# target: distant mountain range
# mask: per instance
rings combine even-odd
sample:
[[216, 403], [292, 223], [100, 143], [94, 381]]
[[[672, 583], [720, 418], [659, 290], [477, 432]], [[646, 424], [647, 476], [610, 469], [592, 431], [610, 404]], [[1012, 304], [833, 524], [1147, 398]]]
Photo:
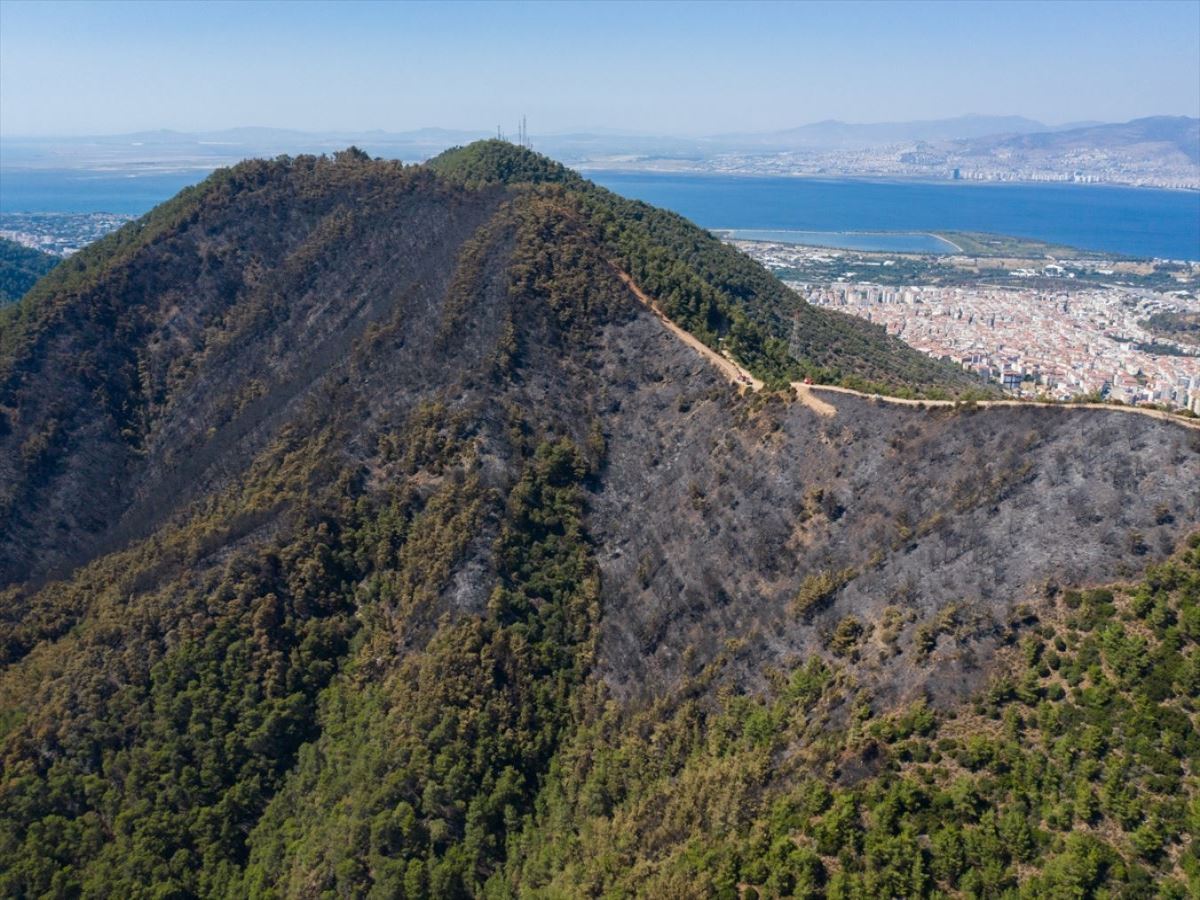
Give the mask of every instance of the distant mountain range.
[[[909, 122], [853, 123], [829, 120], [771, 132], [731, 133], [697, 137], [633, 134], [600, 129], [560, 134], [534, 134], [533, 145], [579, 168], [811, 175], [865, 175], [951, 177], [957, 168], [985, 180], [1082, 180], [1178, 187], [1200, 187], [1200, 118], [1159, 116], [1118, 123], [1076, 122], [1053, 126], [1020, 116], [967, 115], [953, 118]], [[94, 168], [131, 170], [213, 169], [245, 158], [332, 152], [352, 144], [375, 156], [417, 162], [449, 148], [496, 134], [492, 131], [427, 128], [401, 132], [361, 131], [306, 132], [257, 126], [204, 132], [152, 131], [106, 136], [22, 138], [0, 138], [0, 161], [8, 169]]]
[[1053, 153], [1093, 150], [1125, 150], [1150, 147], [1168, 152], [1175, 151], [1193, 164], [1200, 165], [1200, 119], [1179, 116], [1175, 117], [1162, 116], [1139, 119], [1120, 124], [1089, 124], [1055, 131], [981, 136], [963, 143], [974, 152]]
[[771, 133], [728, 135], [708, 139], [701, 154], [650, 154], [636, 159], [596, 156], [581, 165], [585, 168], [645, 169], [672, 172], [833, 177], [852, 176], [866, 177], [1107, 183], [1165, 188], [1200, 189], [1200, 119], [1182, 116], [1147, 117], [1124, 123], [1070, 123], [1054, 127], [1020, 117], [967, 116], [922, 122], [859, 124], [823, 122]]
[[958, 117], [932, 120], [859, 124], [828, 120], [774, 132], [734, 134], [719, 136], [715, 140], [733, 144], [756, 145], [784, 148], [796, 147], [853, 149], [916, 141], [942, 141], [980, 138], [997, 135], [1049, 133], [1088, 126], [1104, 126], [1098, 122], [1084, 122], [1053, 126], [1020, 116], [965, 115]]
[[259, 127], [242, 127], [215, 131], [183, 132], [165, 129], [103, 136], [36, 137], [0, 138], [0, 159], [4, 168], [90, 168], [154, 166], [158, 168], [174, 166], [204, 169], [213, 168], [254, 157], [332, 152], [354, 144], [370, 150], [372, 154], [409, 161], [428, 158], [451, 146], [464, 144], [489, 135], [485, 133], [429, 128], [399, 133], [378, 130], [358, 131], [309, 132]]

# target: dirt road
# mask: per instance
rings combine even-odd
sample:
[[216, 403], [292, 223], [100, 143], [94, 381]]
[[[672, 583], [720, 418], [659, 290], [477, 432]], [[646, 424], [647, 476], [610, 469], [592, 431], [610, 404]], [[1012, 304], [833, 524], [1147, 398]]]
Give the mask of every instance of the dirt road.
[[617, 275], [643, 304], [649, 307], [661, 322], [682, 341], [706, 358], [734, 383], [740, 390], [752, 389], [756, 391], [762, 389], [763, 383], [731, 359], [718, 353], [691, 334], [674, 323], [661, 311], [650, 297], [646, 295], [627, 273], [614, 266]]
[[[987, 400], [975, 401], [974, 406], [982, 408], [1009, 407], [1038, 407], [1062, 409], [1089, 409], [1137, 414], [1175, 423], [1188, 428], [1200, 429], [1200, 420], [1190, 419], [1160, 410], [1140, 407], [1098, 403], [1060, 403], [1007, 399], [1005, 400]], [[869, 394], [842, 387], [825, 385], [815, 386], [811, 388], [816, 391], [846, 394], [892, 404], [920, 407], [950, 407], [962, 405], [962, 401], [946, 400], [926, 400], [903, 398], [877, 394]]]
[[[611, 264], [618, 277], [642, 303], [650, 309], [669, 331], [708, 360], [741, 391], [762, 389], [763, 383], [731, 359], [717, 352], [671, 321], [648, 295], [644, 293], [628, 273]], [[829, 417], [837, 415], [836, 406], [817, 396], [817, 392], [849, 395], [891, 404], [925, 408], [962, 406], [962, 401], [946, 400], [921, 400], [866, 393], [847, 388], [827, 385], [812, 385], [794, 381], [791, 385], [799, 401], [820, 415]], [[1065, 404], [1018, 400], [985, 400], [973, 402], [975, 407], [984, 408], [1025, 406], [1061, 409], [1089, 409], [1136, 414], [1171, 422], [1187, 428], [1200, 430], [1200, 420], [1187, 419], [1164, 411], [1139, 407], [1097, 403]]]

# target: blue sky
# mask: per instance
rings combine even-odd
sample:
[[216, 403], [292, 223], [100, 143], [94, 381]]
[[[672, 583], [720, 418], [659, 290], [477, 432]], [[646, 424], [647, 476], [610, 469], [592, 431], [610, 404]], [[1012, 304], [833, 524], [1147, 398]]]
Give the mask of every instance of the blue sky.
[[1090, 119], [1115, 121], [1153, 114], [1200, 115], [1200, 2], [1068, 3], [505, 3], [65, 3], [0, 0], [0, 132], [7, 135], [98, 134], [157, 128], [202, 130], [251, 125], [317, 130], [403, 130], [426, 126], [491, 129], [527, 113], [534, 134], [596, 128], [683, 134], [779, 129], [827, 118], [861, 122], [937, 118], [970, 113], [1024, 115], [1051, 123]]

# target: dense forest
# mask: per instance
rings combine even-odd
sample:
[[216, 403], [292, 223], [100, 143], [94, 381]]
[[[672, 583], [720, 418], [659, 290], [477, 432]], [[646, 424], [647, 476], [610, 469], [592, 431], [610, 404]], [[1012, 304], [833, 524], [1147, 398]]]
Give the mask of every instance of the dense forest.
[[17, 301], [25, 295], [38, 279], [51, 270], [60, 260], [55, 256], [23, 246], [11, 240], [0, 238], [0, 305]]
[[773, 385], [802, 374], [931, 395], [969, 390], [958, 374], [847, 318], [808, 308], [755, 264], [678, 217], [615, 197], [531, 152], [493, 140], [411, 167], [358, 153], [249, 162], [222, 172], [61, 264], [0, 319], [0, 894], [15, 897], [1187, 897], [1200, 891], [1197, 699], [1200, 694], [1200, 440], [1180, 424], [1099, 410], [893, 407], [847, 397], [825, 418], [778, 390], [739, 393], [640, 304], [620, 277], [627, 273], [702, 341], [729, 351]]

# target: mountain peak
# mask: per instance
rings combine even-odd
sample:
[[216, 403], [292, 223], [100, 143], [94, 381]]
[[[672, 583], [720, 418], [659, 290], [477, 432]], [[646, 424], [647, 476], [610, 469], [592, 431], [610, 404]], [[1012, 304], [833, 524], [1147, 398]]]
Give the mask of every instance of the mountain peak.
[[549, 183], [583, 183], [579, 176], [559, 163], [530, 149], [499, 139], [487, 139], [447, 150], [430, 160], [427, 165], [442, 176], [457, 181], [472, 185], [493, 184]]

